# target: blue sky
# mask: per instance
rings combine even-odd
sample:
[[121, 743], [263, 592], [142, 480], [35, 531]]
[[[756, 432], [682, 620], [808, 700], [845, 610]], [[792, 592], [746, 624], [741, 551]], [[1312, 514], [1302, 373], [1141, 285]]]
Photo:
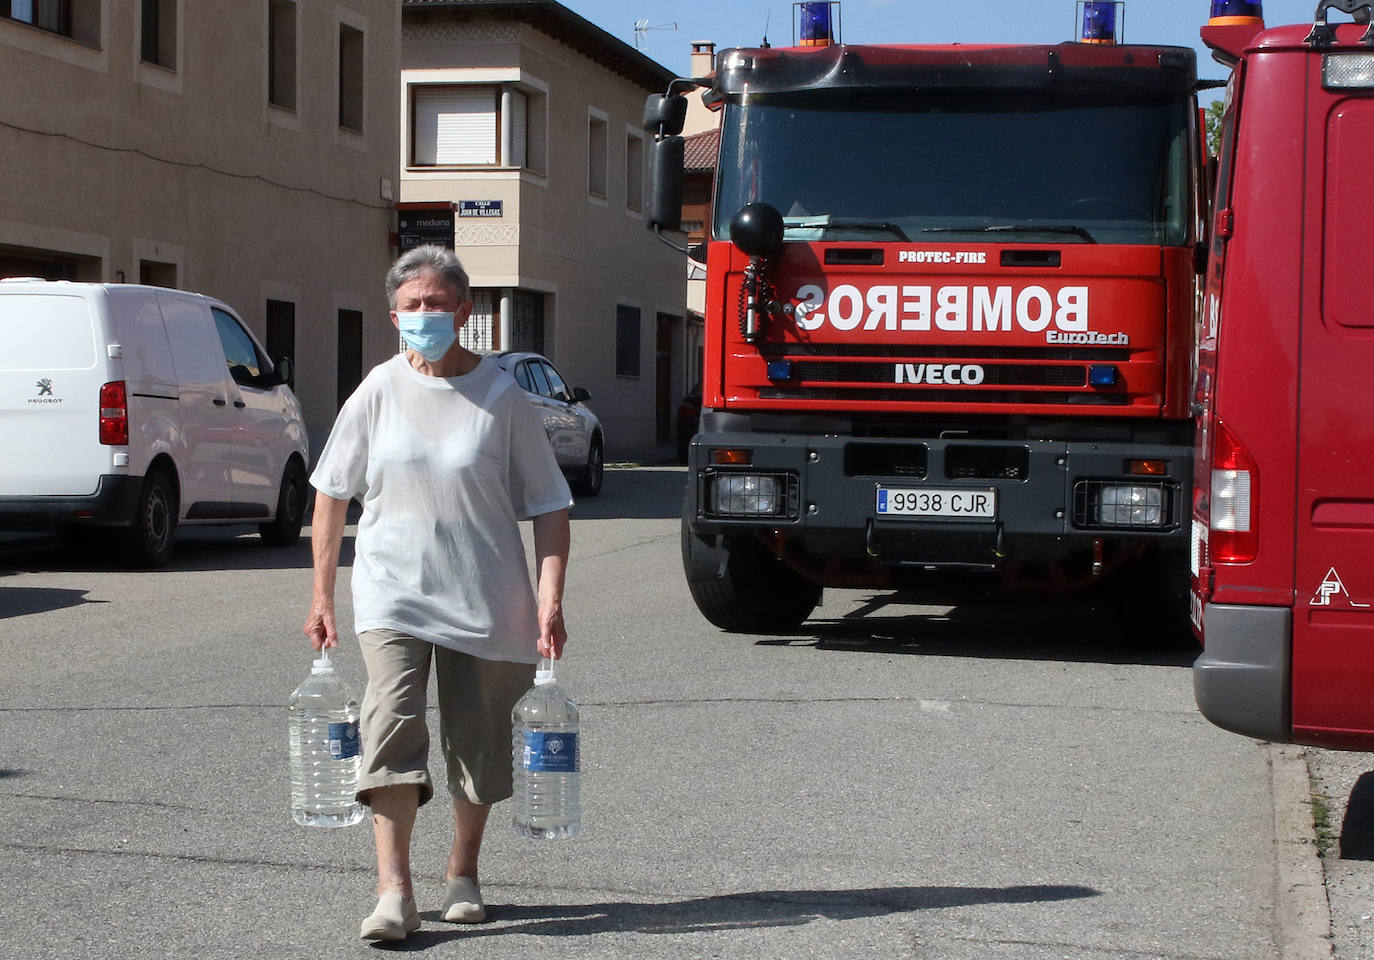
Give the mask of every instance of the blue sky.
[[[1075, 0], [844, 0], [841, 7], [842, 40], [848, 43], [885, 43], [1000, 42], [1053, 43], [1075, 38]], [[653, 28], [644, 33], [639, 49], [672, 71], [684, 75], [688, 70], [691, 40], [712, 40], [718, 48], [758, 45], [765, 33], [773, 45], [791, 44], [793, 3], [766, 0], [563, 0], [564, 5], [613, 35], [634, 46], [636, 21], [647, 20]], [[1227, 73], [1201, 44], [1198, 31], [1210, 12], [1210, 0], [1126, 0], [1124, 20], [1126, 42], [1188, 45], [1199, 51], [1199, 76], [1223, 79]], [[1269, 26], [1311, 21], [1317, 0], [1268, 0], [1264, 4], [1265, 21]], [[1348, 20], [1343, 14], [1333, 14], [1332, 20]], [[664, 28], [675, 23], [676, 31]]]

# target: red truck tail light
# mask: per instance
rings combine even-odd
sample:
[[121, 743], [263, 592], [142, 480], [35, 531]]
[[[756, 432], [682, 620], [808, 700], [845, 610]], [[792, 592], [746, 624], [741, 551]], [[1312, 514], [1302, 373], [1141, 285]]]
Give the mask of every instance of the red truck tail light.
[[1208, 547], [1209, 561], [1227, 563], [1247, 563], [1254, 560], [1258, 551], [1258, 472], [1255, 460], [1223, 422], [1216, 421], [1211, 476], [1210, 533]]
[[122, 381], [104, 383], [99, 390], [99, 442], [104, 445], [127, 445], [129, 441], [129, 429], [126, 384]]

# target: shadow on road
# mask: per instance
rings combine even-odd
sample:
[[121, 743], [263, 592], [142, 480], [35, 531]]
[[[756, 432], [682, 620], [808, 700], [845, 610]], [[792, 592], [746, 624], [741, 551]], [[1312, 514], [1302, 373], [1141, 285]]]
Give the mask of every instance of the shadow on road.
[[[878, 917], [921, 910], [992, 904], [1052, 902], [1100, 896], [1100, 890], [1076, 885], [1027, 885], [1007, 887], [890, 887], [831, 891], [809, 890], [764, 891], [721, 895], [666, 903], [605, 902], [576, 905], [491, 907], [488, 912], [492, 925], [480, 928], [426, 929], [411, 935], [406, 941], [385, 947], [397, 951], [423, 950], [456, 939], [510, 935], [583, 936], [611, 933], [684, 934], [697, 932], [799, 926], [821, 919], [842, 920]], [[424, 914], [425, 920], [437, 921], [437, 912]]]
[[811, 645], [816, 649], [966, 658], [1010, 659], [1190, 667], [1199, 652], [1190, 639], [1161, 636], [1157, 642], [1126, 640], [1111, 613], [1087, 598], [1052, 595], [1002, 596], [946, 607], [923, 606], [920, 611], [904, 612], [915, 601], [896, 595], [874, 595], [862, 606], [843, 617], [831, 619], [812, 618], [791, 634], [758, 641], [761, 646]]
[[85, 590], [74, 589], [0, 586], [0, 619], [64, 609], [90, 603], [106, 603], [110, 601], [87, 599]]

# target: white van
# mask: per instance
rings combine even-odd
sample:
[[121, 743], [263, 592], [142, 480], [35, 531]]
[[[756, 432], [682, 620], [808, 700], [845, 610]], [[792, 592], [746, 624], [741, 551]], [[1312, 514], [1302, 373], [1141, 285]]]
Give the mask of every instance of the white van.
[[289, 360], [273, 363], [229, 306], [198, 294], [145, 286], [24, 279], [0, 280], [0, 529], [120, 528], [133, 563], [156, 567], [170, 560], [176, 524], [257, 523], [264, 543], [286, 546], [298, 541], [306, 500], [307, 434], [298, 402], [287, 384], [292, 375]]

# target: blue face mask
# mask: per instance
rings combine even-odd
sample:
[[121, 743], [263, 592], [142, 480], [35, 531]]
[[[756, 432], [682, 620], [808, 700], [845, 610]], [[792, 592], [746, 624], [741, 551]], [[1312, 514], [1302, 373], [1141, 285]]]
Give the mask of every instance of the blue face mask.
[[455, 314], [451, 312], [434, 311], [402, 312], [396, 314], [400, 332], [406, 344], [420, 354], [427, 362], [436, 362], [448, 352], [457, 337], [454, 326]]

